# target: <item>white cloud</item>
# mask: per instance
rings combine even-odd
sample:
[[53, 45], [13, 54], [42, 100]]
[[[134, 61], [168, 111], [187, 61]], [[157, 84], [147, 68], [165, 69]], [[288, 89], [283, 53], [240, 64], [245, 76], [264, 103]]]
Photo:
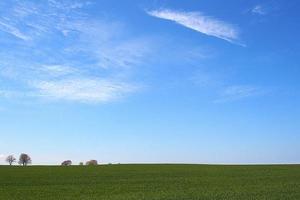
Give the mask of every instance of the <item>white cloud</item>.
[[253, 86], [245, 85], [232, 85], [234, 86], [230, 86], [224, 87], [220, 93], [220, 98], [217, 99], [213, 102], [218, 103], [226, 102], [233, 101], [234, 101], [250, 97], [258, 96], [264, 94], [264, 92], [261, 88]]
[[228, 85], [227, 81], [225, 80], [227, 79], [225, 73], [220, 73], [220, 74], [207, 71], [200, 71], [194, 75], [191, 80], [196, 84], [199, 88], [204, 89], [211, 91], [214, 96], [215, 96], [213, 102], [216, 103], [222, 103], [242, 100], [245, 99], [252, 97], [256, 97], [258, 96], [265, 95], [267, 92], [265, 88], [260, 87], [252, 85]]
[[25, 1], [23, 2], [18, 2], [13, 9], [14, 16], [16, 16], [18, 18], [23, 18], [29, 16], [33, 14], [38, 14], [38, 13], [36, 9], [33, 4], [30, 4], [30, 6], [26, 5]]
[[[86, 13], [82, 12], [81, 8], [90, 4], [90, 2], [73, 0], [69, 1], [48, 0], [48, 3], [34, 3], [18, 1], [12, 5], [12, 9], [0, 16], [3, 20], [3, 24], [0, 24], [0, 30], [5, 30], [14, 33], [16, 37], [25, 40], [28, 34], [30, 37], [30, 43], [21, 45], [17, 44], [14, 51], [9, 51], [4, 53], [0, 53], [0, 58], [6, 58], [1, 60], [0, 76], [7, 84], [0, 89], [0, 96], [8, 98], [22, 98], [29, 99], [39, 98], [74, 101], [88, 103], [99, 103], [113, 101], [137, 90], [138, 86], [131, 84], [130, 79], [134, 72], [133, 68], [144, 62], [145, 55], [148, 55], [150, 44], [148, 38], [136, 37], [129, 37], [129, 34], [125, 34], [126, 28], [122, 23], [110, 20], [94, 19]], [[17, 31], [22, 30], [25, 34]], [[15, 42], [16, 38], [11, 42]]]
[[236, 27], [223, 21], [214, 18], [209, 16], [206, 16], [199, 12], [184, 12], [162, 9], [164, 10], [157, 10], [149, 11], [148, 14], [152, 16], [164, 19], [173, 21], [186, 27], [202, 33], [207, 35], [216, 37], [230, 42], [234, 42], [239, 39], [238, 32]]
[[257, 5], [251, 9], [251, 12], [254, 14], [265, 15], [266, 13], [265, 9], [260, 5]]
[[109, 68], [129, 68], [137, 65], [141, 63], [145, 56], [149, 54], [154, 45], [150, 38], [146, 38], [138, 36], [134, 38], [123, 38], [125, 34], [126, 27], [122, 24], [118, 22], [110, 21], [111, 22], [103, 21], [92, 21], [94, 20], [84, 21], [80, 20], [78, 21], [70, 22], [65, 24], [60, 28], [64, 29], [64, 35], [68, 35], [69, 32], [78, 33], [78, 42], [71, 47], [66, 49], [66, 52], [75, 53], [79, 53], [82, 55], [87, 55], [88, 57], [92, 57], [97, 60], [98, 66], [108, 69]]
[[48, 3], [53, 7], [60, 9], [79, 9], [84, 7], [85, 6], [92, 4], [90, 1], [80, 1], [82, 2], [78, 1], [74, 0], [75, 1], [67, 1], [67, 2], [55, 0], [48, 0]]
[[45, 73], [50, 76], [55, 76], [55, 77], [59, 76], [68, 75], [75, 73], [77, 70], [74, 68], [69, 66], [63, 65], [43, 65], [40, 69], [40, 71]]
[[[69, 30], [65, 30], [65, 24], [69, 22], [70, 20], [79, 19], [82, 17], [82, 13], [77, 9], [80, 9], [87, 5], [92, 4], [88, 1], [78, 1], [76, 0], [66, 1], [48, 0], [48, 2], [33, 3], [29, 1], [15, 1], [12, 6], [7, 8], [7, 10], [4, 14], [0, 15], [0, 30], [8, 33], [16, 37], [25, 41], [31, 40], [35, 40], [39, 37], [46, 33], [49, 34], [54, 32], [59, 31], [63, 34], [67, 34]], [[76, 16], [72, 15], [76, 12]]]
[[52, 99], [63, 100], [76, 101], [88, 103], [97, 103], [106, 102], [110, 101], [115, 100], [121, 97], [125, 94], [135, 91], [137, 87], [121, 82], [111, 80], [101, 79], [81, 78], [75, 79], [66, 79], [58, 81], [42, 81], [33, 83], [33, 85], [38, 91], [40, 96]]
[[4, 154], [0, 154], [0, 159], [4, 159], [6, 156]]
[[30, 40], [30, 37], [21, 32], [19, 29], [13, 26], [2, 21], [0, 21], [0, 30], [1, 30], [10, 34], [20, 39], [25, 40], [25, 41]]
[[113, 45], [115, 44], [105, 44], [105, 45], [101, 47], [101, 45], [95, 52], [98, 59], [98, 62], [101, 67], [106, 68], [129, 68], [137, 65], [140, 64], [147, 53], [149, 53], [149, 49], [151, 45], [148, 41], [149, 40], [138, 39], [134, 39], [136, 40], [128, 40], [119, 44]]

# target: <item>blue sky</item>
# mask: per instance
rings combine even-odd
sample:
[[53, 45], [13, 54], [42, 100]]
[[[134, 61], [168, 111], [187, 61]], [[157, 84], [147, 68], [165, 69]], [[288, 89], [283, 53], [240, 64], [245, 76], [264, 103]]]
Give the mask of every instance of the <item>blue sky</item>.
[[299, 13], [300, 5], [298, 1], [269, 0], [261, 1], [230, 0], [226, 1], [164, 0], [97, 1], [93, 0], [50, 0], [36, 1], [6, 0], [0, 2], [0, 163], [4, 163], [5, 156], [11, 154], [17, 156], [23, 152], [30, 154], [35, 164], [56, 164], [69, 158], [75, 163], [95, 158], [102, 163], [161, 163], [300, 163], [300, 80], [300, 47], [299, 38], [300, 32]]

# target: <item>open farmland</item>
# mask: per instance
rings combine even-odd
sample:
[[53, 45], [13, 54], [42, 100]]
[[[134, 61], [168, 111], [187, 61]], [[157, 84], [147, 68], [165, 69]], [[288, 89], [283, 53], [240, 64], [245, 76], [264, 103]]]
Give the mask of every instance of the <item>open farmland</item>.
[[83, 199], [87, 200], [96, 199], [119, 200], [180, 200], [225, 199], [231, 200], [235, 199], [239, 200], [270, 199], [289, 199], [293, 200], [300, 199], [300, 165], [256, 166], [241, 166], [187, 165], [105, 165], [92, 167], [82, 166], [61, 167], [59, 166], [40, 166], [18, 167], [0, 166], [0, 199], [10, 200], [19, 199], [56, 199]]

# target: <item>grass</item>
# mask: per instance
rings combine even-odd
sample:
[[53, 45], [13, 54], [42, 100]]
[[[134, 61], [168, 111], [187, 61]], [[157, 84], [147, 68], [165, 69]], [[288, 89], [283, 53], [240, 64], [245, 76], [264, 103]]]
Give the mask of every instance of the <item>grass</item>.
[[82, 166], [62, 167], [47, 166], [18, 167], [0, 166], [0, 199], [9, 200], [21, 200], [33, 199], [54, 200], [65, 199], [72, 200], [76, 199], [87, 200], [180, 200], [200, 200], [204, 199], [241, 200], [295, 200], [300, 199], [300, 165], [256, 166], [229, 166], [197, 165], [107, 165], [91, 167]]

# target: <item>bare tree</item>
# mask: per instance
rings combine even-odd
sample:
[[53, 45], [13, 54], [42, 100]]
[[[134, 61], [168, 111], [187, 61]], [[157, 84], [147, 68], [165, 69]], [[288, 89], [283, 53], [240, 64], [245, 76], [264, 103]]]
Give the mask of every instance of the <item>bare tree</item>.
[[21, 165], [25, 166], [31, 163], [31, 159], [29, 155], [24, 153], [22, 153], [19, 158], [19, 162], [17, 162]]
[[60, 164], [63, 166], [68, 166], [72, 165], [72, 161], [70, 160], [65, 160], [67, 161], [64, 161]]
[[11, 165], [15, 162], [16, 162], [16, 159], [13, 155], [9, 155], [8, 157], [7, 155], [6, 162], [10, 163], [8, 164]]
[[98, 164], [97, 160], [89, 160], [91, 161], [87, 161], [86, 164], [87, 165], [98, 165]]

